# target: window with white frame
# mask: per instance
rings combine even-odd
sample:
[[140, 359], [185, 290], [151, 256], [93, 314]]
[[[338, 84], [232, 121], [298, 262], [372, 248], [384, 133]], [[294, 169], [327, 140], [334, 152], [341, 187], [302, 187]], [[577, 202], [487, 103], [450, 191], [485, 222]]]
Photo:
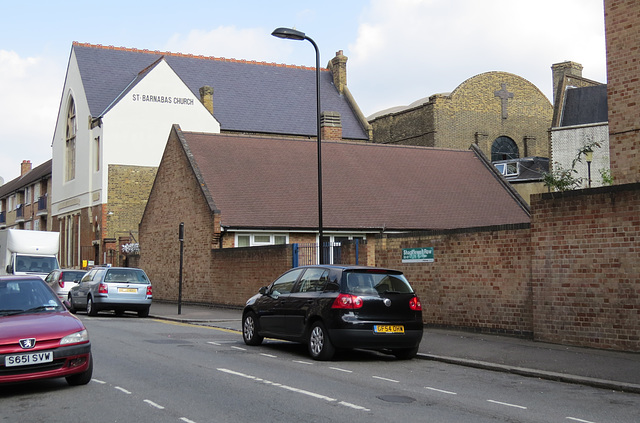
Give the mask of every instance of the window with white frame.
[[237, 233], [236, 236], [235, 243], [236, 247], [247, 247], [271, 245], [279, 245], [288, 243], [288, 234], [280, 234], [258, 233], [250, 234], [252, 233]]
[[31, 204], [32, 190], [31, 186], [27, 186], [25, 189], [25, 193], [24, 204], [27, 205]]

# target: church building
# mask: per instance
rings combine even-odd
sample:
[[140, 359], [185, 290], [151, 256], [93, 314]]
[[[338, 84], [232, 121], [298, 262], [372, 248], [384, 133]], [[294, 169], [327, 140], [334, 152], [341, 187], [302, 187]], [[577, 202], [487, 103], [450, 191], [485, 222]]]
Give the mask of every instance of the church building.
[[[316, 136], [315, 83], [316, 72], [314, 68], [97, 45], [74, 43], [71, 51], [53, 139], [51, 210], [52, 230], [61, 232], [60, 264], [65, 267], [82, 267], [105, 263], [124, 265], [123, 244], [136, 245], [138, 228], [172, 125], [194, 132], [252, 134], [310, 139]], [[339, 52], [321, 72], [322, 113], [327, 133], [334, 138], [355, 141], [370, 141], [370, 127], [346, 87], [346, 57]]]
[[[443, 148], [468, 149], [473, 143], [493, 162], [501, 161], [512, 166], [502, 166], [504, 176], [515, 177], [514, 186], [527, 202], [530, 194], [543, 191], [542, 177], [544, 171], [548, 170], [549, 146], [549, 134], [553, 113], [553, 106], [543, 93], [534, 85], [522, 77], [510, 73], [494, 71], [476, 75], [463, 82], [451, 93], [437, 94], [418, 100], [410, 105], [382, 111], [368, 117], [373, 129], [374, 141], [378, 143], [413, 145]], [[537, 158], [523, 162], [524, 158]], [[528, 174], [526, 179], [517, 176]], [[507, 174], [510, 169], [515, 170]]]

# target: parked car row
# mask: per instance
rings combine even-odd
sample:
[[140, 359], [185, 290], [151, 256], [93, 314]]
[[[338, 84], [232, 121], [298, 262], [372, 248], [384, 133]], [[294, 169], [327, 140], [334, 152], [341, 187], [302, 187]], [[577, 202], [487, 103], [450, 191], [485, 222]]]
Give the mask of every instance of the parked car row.
[[[242, 313], [242, 336], [246, 345], [260, 345], [266, 337], [306, 343], [311, 358], [318, 360], [330, 360], [338, 349], [372, 349], [390, 353], [401, 359], [410, 359], [416, 356], [423, 333], [421, 301], [403, 274], [396, 270], [358, 266], [317, 265], [297, 267], [286, 272], [247, 301]], [[140, 317], [148, 316], [152, 298], [152, 285], [144, 271], [136, 268], [96, 267], [87, 272], [70, 269], [59, 269], [52, 272], [43, 280], [36, 276], [0, 276], [0, 383], [64, 377], [70, 385], [86, 384], [92, 379], [93, 365], [89, 335], [83, 324], [74, 314], [79, 309], [94, 317], [100, 310], [114, 310], [117, 316], [127, 311], [136, 311]]]
[[117, 316], [129, 310], [136, 311], [140, 317], [148, 316], [152, 298], [152, 286], [143, 269], [110, 267], [96, 267], [88, 271], [69, 269], [57, 269], [49, 273], [44, 280], [36, 275], [26, 276], [0, 276], [0, 383], [10, 383], [64, 377], [70, 385], [82, 385], [90, 382], [93, 371], [93, 359], [88, 332], [81, 321], [72, 314], [78, 309], [85, 309], [88, 315], [95, 316], [100, 310], [114, 310]]

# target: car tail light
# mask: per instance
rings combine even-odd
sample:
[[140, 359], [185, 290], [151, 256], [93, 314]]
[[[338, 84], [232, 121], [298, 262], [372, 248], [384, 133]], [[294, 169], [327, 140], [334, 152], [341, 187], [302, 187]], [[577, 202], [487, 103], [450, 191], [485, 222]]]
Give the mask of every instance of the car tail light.
[[421, 303], [419, 298], [416, 296], [412, 298], [411, 299], [409, 303], [410, 309], [416, 311], [421, 311], [422, 309]]
[[60, 288], [64, 288], [64, 284], [65, 284], [63, 279], [63, 275], [64, 274], [60, 273], [59, 280], [58, 279], [58, 284]]
[[334, 301], [332, 308], [337, 309], [358, 309], [363, 306], [363, 302], [362, 298], [354, 295], [346, 294], [341, 293]]
[[147, 289], [146, 290], [146, 295], [148, 296], [152, 296], [152, 285], [148, 285]]
[[103, 283], [100, 283], [99, 285], [98, 292], [101, 294], [108, 294], [108, 285]]

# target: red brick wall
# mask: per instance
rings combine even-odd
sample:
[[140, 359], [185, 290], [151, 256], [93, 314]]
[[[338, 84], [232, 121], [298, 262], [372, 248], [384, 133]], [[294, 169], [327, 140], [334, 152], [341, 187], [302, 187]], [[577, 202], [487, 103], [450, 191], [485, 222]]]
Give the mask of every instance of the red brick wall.
[[183, 254], [183, 301], [214, 302], [213, 290], [209, 288], [211, 278], [211, 249], [217, 246], [216, 228], [219, 224], [219, 216], [212, 213], [202, 193], [202, 189], [188, 163], [188, 159], [175, 133], [172, 132], [166, 147], [140, 227], [140, 265], [148, 274], [154, 286], [154, 299], [178, 300], [180, 245], [178, 234], [180, 222], [184, 222], [185, 238]]
[[640, 2], [627, 0], [605, 0], [605, 15], [607, 58], [609, 124], [610, 136], [610, 158], [611, 170], [615, 183], [631, 183], [640, 181], [640, 123], [638, 119], [640, 115], [640, 85], [638, 55], [638, 48], [640, 48]]
[[[211, 258], [211, 278], [209, 286], [210, 292], [206, 292], [207, 298], [211, 298], [213, 303], [234, 306], [243, 306], [248, 298], [257, 293], [260, 287], [268, 285], [280, 275], [291, 268], [292, 262], [292, 249], [290, 245], [278, 245], [274, 246], [237, 248], [213, 250]], [[192, 301], [201, 302], [200, 298], [191, 298]]]
[[640, 183], [557, 194], [545, 194], [534, 196], [532, 203], [533, 216], [532, 223], [533, 267], [532, 279], [533, 297], [533, 326], [536, 339], [559, 343], [634, 351], [640, 351]]
[[[435, 326], [456, 327], [519, 334], [530, 334], [532, 330], [531, 307], [531, 292], [529, 284], [531, 247], [529, 225], [515, 225], [470, 231], [446, 231], [409, 235], [387, 236], [376, 244], [376, 265], [402, 270], [420, 297], [423, 307], [423, 317], [426, 324]], [[434, 247], [434, 263], [402, 263], [402, 248]]]

